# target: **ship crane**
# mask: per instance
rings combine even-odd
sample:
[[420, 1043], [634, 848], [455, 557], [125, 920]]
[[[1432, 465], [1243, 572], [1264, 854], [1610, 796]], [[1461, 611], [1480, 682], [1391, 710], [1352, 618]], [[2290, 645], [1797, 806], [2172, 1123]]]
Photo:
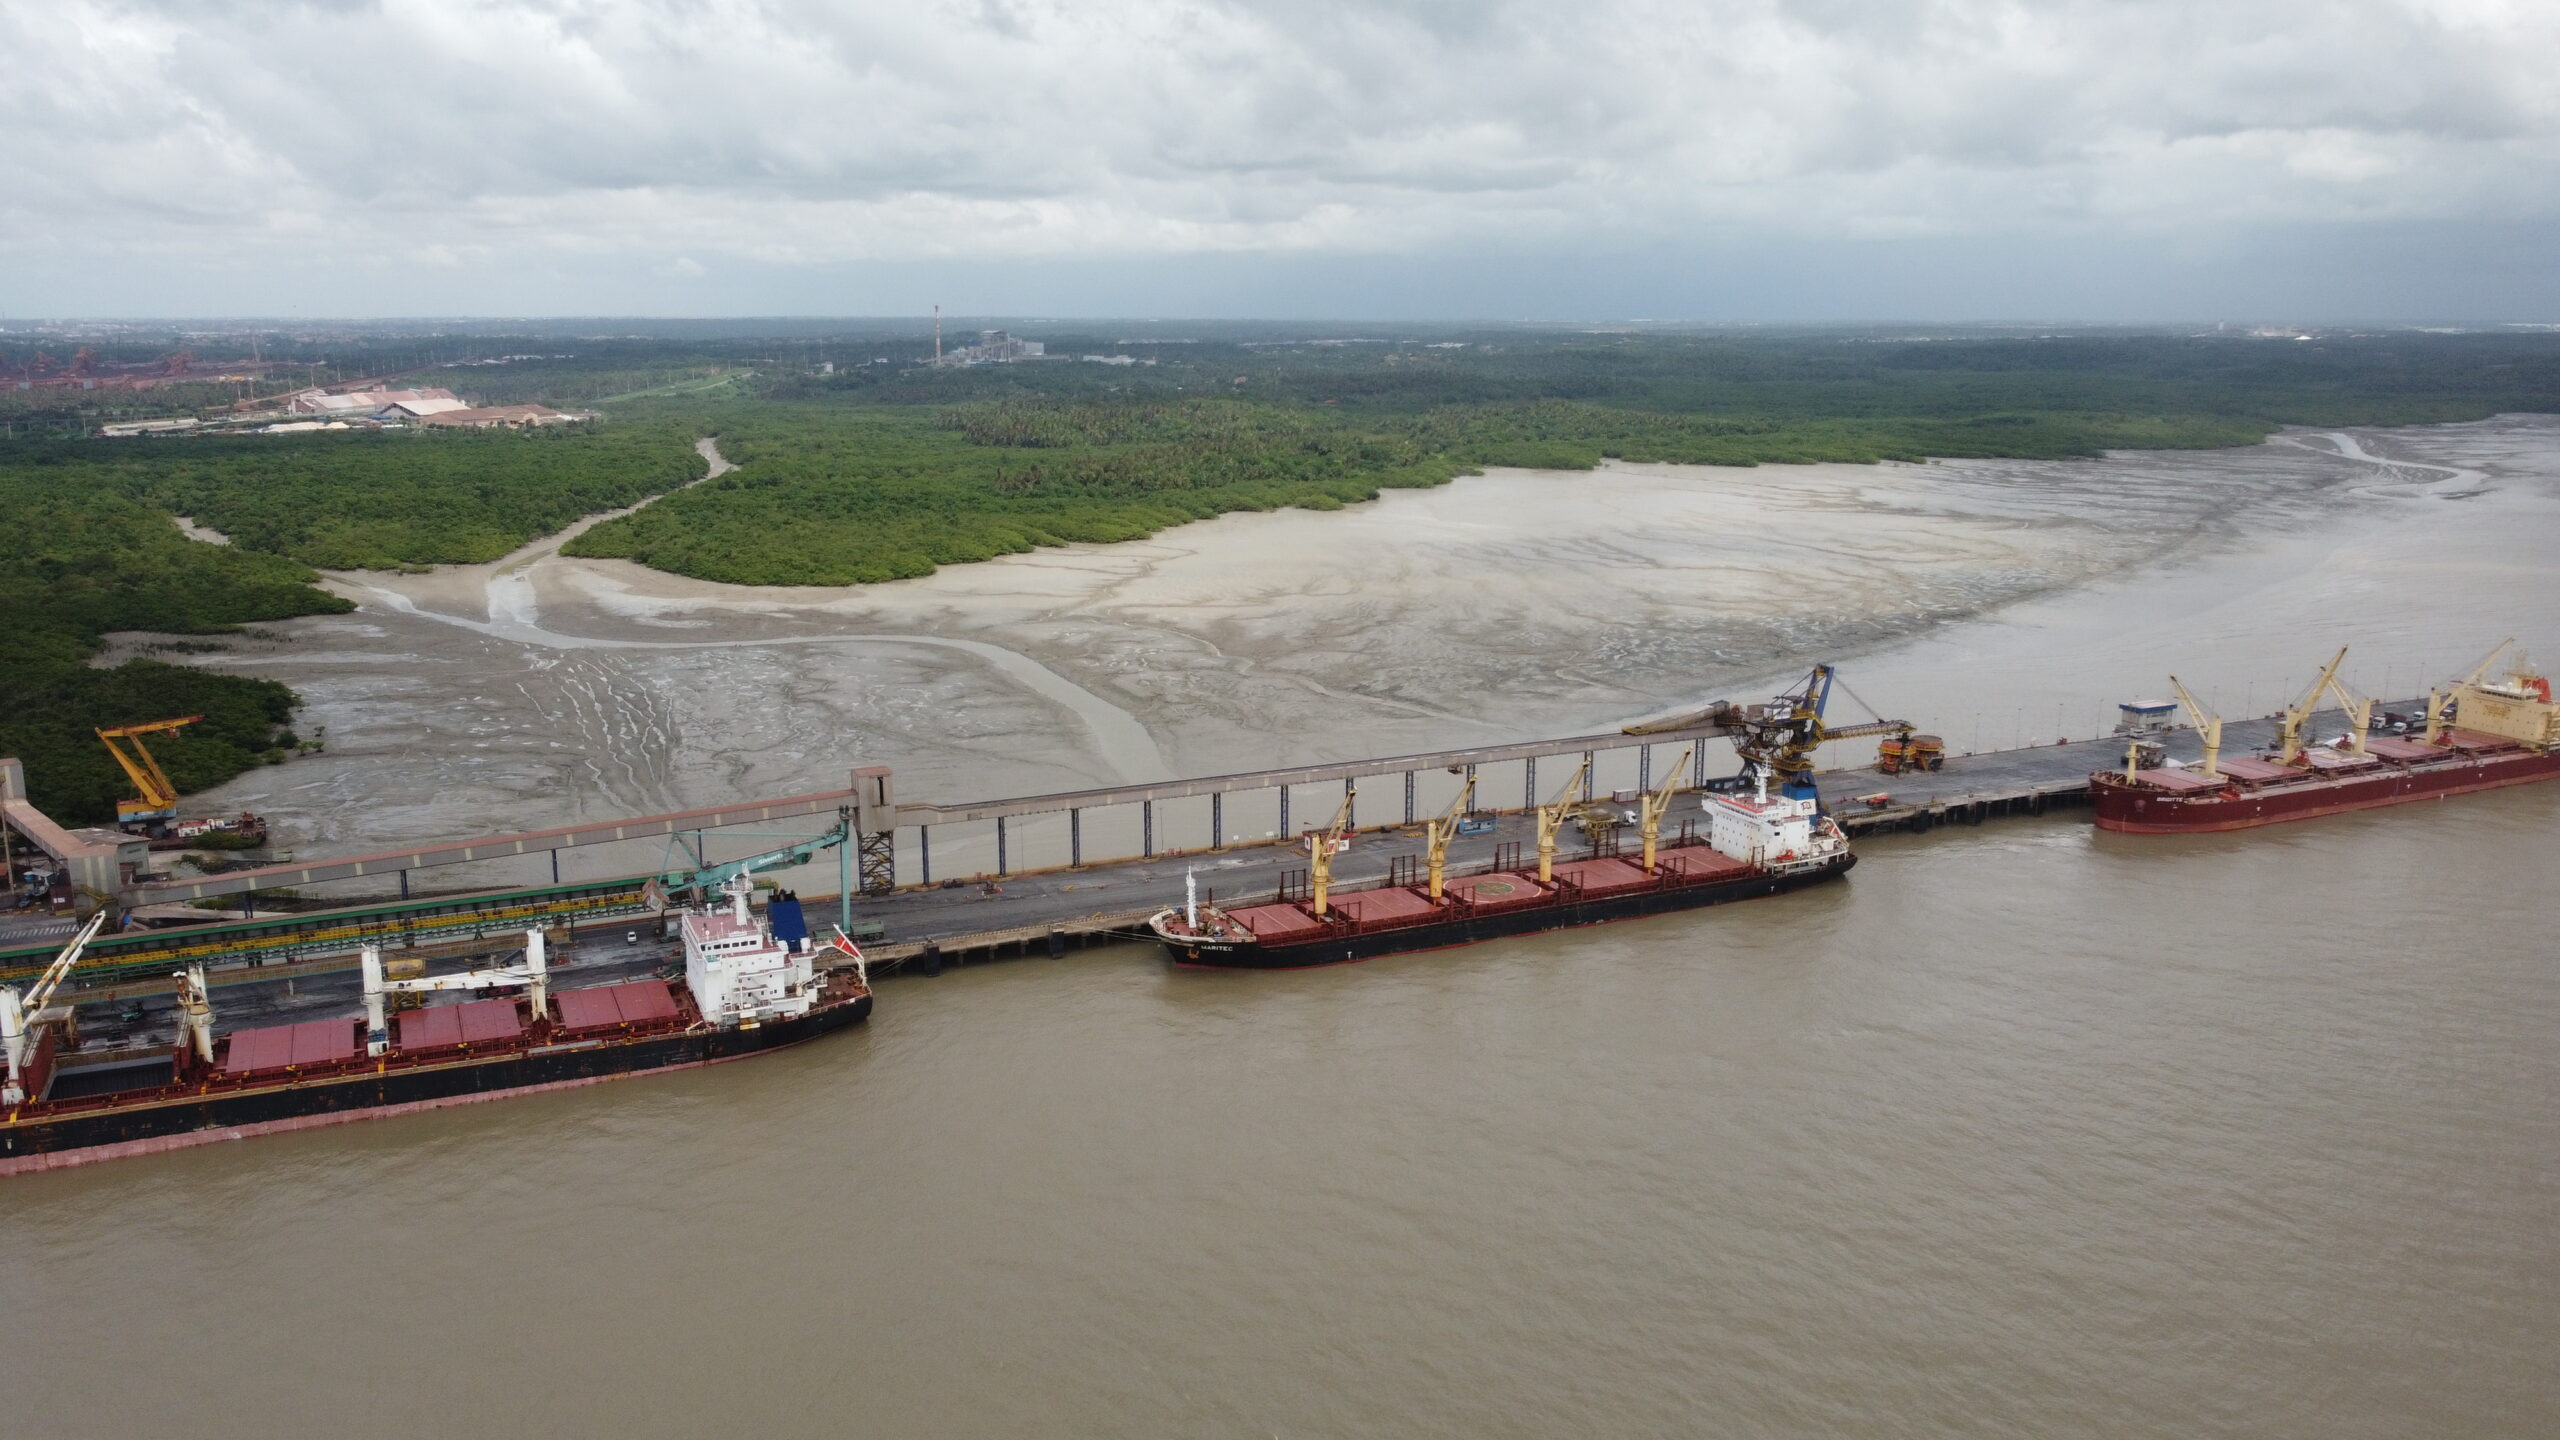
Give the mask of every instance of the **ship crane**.
[[1308, 832], [1311, 909], [1314, 915], [1320, 918], [1328, 914], [1333, 857], [1346, 847], [1356, 793], [1356, 788], [1346, 783], [1343, 801], [1332, 821], [1323, 832]]
[[2283, 710], [2279, 723], [2279, 761], [2289, 765], [2301, 755], [2303, 728], [2334, 681], [2336, 673], [2348, 649], [2343, 645], [2299, 702]]
[[2207, 778], [2219, 778], [2219, 760], [2224, 724], [2220, 716], [2207, 711], [2173, 674], [2170, 680], [2172, 688], [2197, 730], [2203, 747], [2201, 774]]
[[0, 1051], [5, 1051], [6, 1077], [0, 1084], [0, 1103], [13, 1107], [24, 1103], [27, 1097], [22, 1078], [30, 1043], [30, 1020], [39, 1022], [54, 994], [106, 920], [104, 909], [94, 913], [22, 997], [14, 987], [0, 987]]
[[1824, 717], [1836, 676], [1835, 666], [1817, 664], [1800, 684], [1763, 705], [1743, 706], [1721, 700], [1686, 716], [1624, 727], [1624, 734], [1645, 735], [1707, 727], [1730, 739], [1743, 764], [1741, 779], [1746, 786], [1761, 778], [1774, 779], [1782, 793], [1794, 798], [1819, 798], [1813, 779], [1813, 760], [1820, 746], [1828, 742], [1906, 733], [1914, 728], [1908, 720], [1881, 719], [1838, 727], [1828, 725]]
[[1477, 778], [1469, 773], [1458, 797], [1446, 813], [1426, 823], [1428, 898], [1436, 904], [1443, 896], [1448, 848], [1472, 800]]
[[1552, 883], [1557, 834], [1578, 792], [1583, 794], [1591, 763], [1586, 759], [1558, 792], [1555, 799], [1536, 808], [1536, 833], [1538, 864], [1537, 878], [1543, 884]]
[[523, 964], [393, 980], [386, 979], [380, 946], [367, 944], [361, 951], [362, 990], [365, 1009], [367, 1055], [379, 1058], [390, 1050], [385, 1000], [390, 995], [526, 987], [533, 1015], [543, 1017], [548, 1001], [548, 970], [546, 937], [540, 928], [526, 930]]
[[2343, 680], [2332, 677], [2328, 688], [2337, 698], [2348, 722], [2346, 748], [2351, 753], [2360, 756], [2366, 754], [2366, 739], [2376, 704], [2375, 698], [2358, 696]]
[[2444, 690], [2429, 692], [2425, 739], [2432, 744], [2441, 738], [2448, 709], [2466, 688], [2477, 684], [2496, 662], [2516, 642], [2512, 635], [2501, 642], [2461, 680]]
[[1642, 867], [1648, 874], [1653, 871], [1657, 857], [1660, 823], [1674, 797], [1684, 788], [1678, 781], [1695, 746], [1684, 749], [1673, 764], [1663, 785], [1642, 797], [1639, 803], [1639, 816], [1642, 846]]
[[[139, 792], [138, 800], [118, 800], [118, 821], [125, 827], [174, 819], [178, 797], [176, 787], [142, 740], [143, 735], [171, 734], [204, 718], [199, 715], [100, 729], [95, 731]], [[131, 754], [119, 741], [129, 743]]]

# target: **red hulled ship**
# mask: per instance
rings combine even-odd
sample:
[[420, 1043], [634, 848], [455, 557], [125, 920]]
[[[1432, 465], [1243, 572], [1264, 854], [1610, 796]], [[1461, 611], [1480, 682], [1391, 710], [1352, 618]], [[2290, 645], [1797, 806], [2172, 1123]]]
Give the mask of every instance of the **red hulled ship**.
[[[2135, 742], [2125, 767], [2093, 774], [2090, 789], [2094, 821], [2100, 828], [2133, 834], [2233, 830], [2547, 780], [2560, 775], [2560, 713], [2547, 678], [2525, 665], [2512, 666], [2499, 681], [2483, 679], [2508, 646], [2503, 644], [2465, 680], [2428, 696], [2423, 724], [2402, 735], [2375, 733], [2374, 701], [2349, 695], [2335, 680], [2341, 651], [2301, 703], [2282, 713], [2274, 752], [2226, 759], [2219, 754], [2221, 724], [2171, 677], [2205, 744], [2202, 762], [2193, 766], [2173, 766]], [[2302, 736], [2314, 710], [2334, 690], [2347, 717], [2346, 731], [2330, 744], [2304, 744]]]
[[[542, 931], [528, 931], [523, 955], [513, 963], [466, 972], [393, 978], [378, 949], [363, 951], [363, 1015], [218, 1033], [201, 966], [179, 975], [179, 1032], [173, 1043], [104, 1049], [79, 1044], [72, 1007], [48, 1003], [99, 922], [92, 922], [27, 994], [0, 987], [0, 1042], [5, 1042], [7, 1074], [0, 1086], [0, 1175], [484, 1100], [647, 1072], [720, 1063], [798, 1043], [863, 1020], [873, 1007], [857, 948], [838, 934], [850, 968], [823, 971], [797, 898], [777, 895], [760, 919], [748, 910], [751, 882], [741, 874], [720, 903], [676, 916], [686, 964], [682, 980], [644, 978], [580, 989], [553, 989]], [[439, 994], [462, 1003], [422, 1003]]]

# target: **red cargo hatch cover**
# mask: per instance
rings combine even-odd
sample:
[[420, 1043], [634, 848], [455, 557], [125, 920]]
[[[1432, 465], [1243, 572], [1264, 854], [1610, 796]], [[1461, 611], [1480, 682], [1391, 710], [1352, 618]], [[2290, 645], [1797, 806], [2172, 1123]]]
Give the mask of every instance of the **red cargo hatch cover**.
[[628, 1023], [639, 1023], [674, 1018], [680, 1013], [665, 981], [643, 980], [619, 984], [608, 988], [614, 996], [623, 1020]]
[[1305, 938], [1321, 933], [1325, 927], [1297, 906], [1288, 904], [1274, 904], [1227, 912], [1229, 919], [1242, 926], [1259, 940], [1268, 943], [1279, 943]]
[[1385, 889], [1355, 892], [1331, 897], [1331, 906], [1356, 923], [1373, 924], [1422, 918], [1431, 914], [1435, 908], [1427, 898], [1407, 888], [1397, 887]]
[[1567, 863], [1554, 867], [1556, 877], [1580, 886], [1586, 894], [1603, 894], [1638, 887], [1649, 879], [1638, 866], [1620, 859], [1598, 858]]
[[232, 1032], [228, 1039], [228, 1047], [223, 1067], [226, 1073], [241, 1074], [284, 1068], [292, 1064], [292, 1025]]
[[1543, 898], [1546, 892], [1530, 876], [1514, 873], [1495, 873], [1447, 882], [1446, 892], [1452, 897], [1482, 908], [1504, 908], [1533, 903]]
[[1656, 860], [1660, 868], [1690, 878], [1702, 878], [1747, 872], [1752, 868], [1748, 863], [1704, 846], [1691, 846], [1660, 853]]
[[2303, 772], [2275, 761], [2251, 756], [2220, 759], [2218, 767], [2223, 774], [2243, 781], [2260, 782], [2296, 776]]
[[397, 1018], [399, 1048], [406, 1052], [458, 1045], [462, 1042], [459, 1007], [445, 1006], [402, 1012]]
[[562, 992], [556, 996], [564, 1028], [575, 1030], [607, 1027], [673, 1018], [680, 1013], [664, 981], [644, 980], [582, 990]]
[[2195, 770], [2177, 769], [2143, 769], [2136, 772], [2136, 781], [2162, 790], [2182, 793], [2219, 789], [2227, 782], [2221, 777], [2208, 777]]
[[351, 1019], [304, 1022], [291, 1027], [291, 1064], [298, 1067], [327, 1063], [352, 1057], [357, 1051], [357, 1022]]

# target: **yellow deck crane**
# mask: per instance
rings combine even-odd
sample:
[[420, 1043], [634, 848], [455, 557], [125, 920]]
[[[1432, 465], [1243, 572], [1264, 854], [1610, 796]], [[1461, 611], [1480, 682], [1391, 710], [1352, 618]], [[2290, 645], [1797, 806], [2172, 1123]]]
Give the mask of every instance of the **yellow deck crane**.
[[1476, 785], [1476, 777], [1469, 773], [1458, 797], [1446, 813], [1426, 823], [1428, 898], [1436, 904], [1443, 898], [1447, 850], [1468, 810]]
[[6, 1081], [0, 1081], [0, 1105], [18, 1106], [28, 1098], [22, 1079], [31, 1043], [31, 1026], [40, 1025], [51, 998], [107, 918], [104, 908], [93, 914], [23, 996], [14, 988], [0, 987], [0, 1051], [5, 1051]]
[[2366, 740], [2376, 703], [2375, 698], [2358, 696], [2340, 679], [2332, 677], [2328, 688], [2337, 698], [2348, 722], [2347, 747], [2350, 753], [2361, 756], [2366, 753]]
[[2431, 743], [2439, 740], [2445, 727], [2444, 714], [2449, 707], [2455, 704], [2466, 689], [2477, 684], [2496, 662], [2515, 642], [2514, 636], [2500, 642], [2466, 677], [2444, 690], [2429, 692], [2425, 739]]
[[1536, 808], [1536, 833], [1538, 864], [1537, 878], [1543, 884], [1552, 882], [1557, 834], [1576, 801], [1577, 794], [1584, 792], [1591, 762], [1585, 760], [1557, 793], [1556, 798]]
[[2279, 761], [2288, 765], [2299, 757], [2303, 748], [2302, 735], [2304, 727], [2331, 685], [2347, 650], [2343, 645], [2299, 702], [2283, 710], [2279, 722]]
[[[2219, 774], [2219, 760], [2223, 729], [2222, 717], [2207, 711], [2173, 674], [2170, 679], [2172, 688], [2197, 730], [2203, 747], [2201, 774], [2208, 778], [2217, 778]], [[2129, 762], [2128, 779], [2132, 768]]]
[[139, 799], [118, 800], [118, 819], [120, 827], [150, 829], [175, 819], [178, 794], [175, 786], [141, 740], [144, 735], [173, 733], [204, 718], [199, 715], [100, 729], [95, 732], [137, 788]]
[[1679, 781], [1695, 746], [1684, 749], [1670, 768], [1668, 778], [1658, 789], [1642, 796], [1639, 802], [1639, 818], [1642, 847], [1642, 867], [1648, 874], [1654, 869], [1657, 855], [1660, 823], [1675, 796], [1686, 788]]
[[1332, 861], [1337, 851], [1347, 846], [1347, 837], [1357, 789], [1346, 783], [1343, 801], [1332, 822], [1323, 832], [1308, 832], [1311, 907], [1314, 915], [1320, 918], [1328, 914]]

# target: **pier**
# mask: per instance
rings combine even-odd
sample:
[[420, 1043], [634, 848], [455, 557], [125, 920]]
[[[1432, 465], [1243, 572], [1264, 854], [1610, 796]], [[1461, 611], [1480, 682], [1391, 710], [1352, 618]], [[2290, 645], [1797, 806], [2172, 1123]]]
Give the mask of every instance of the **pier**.
[[[136, 877], [117, 896], [123, 906], [165, 916], [187, 903], [236, 896], [241, 909], [222, 923], [101, 936], [82, 972], [89, 985], [128, 994], [163, 988], [173, 963], [206, 963], [216, 984], [262, 982], [343, 969], [367, 942], [422, 956], [467, 954], [515, 942], [530, 925], [571, 935], [654, 925], [653, 899], [638, 877], [559, 882], [562, 851], [655, 839], [704, 864], [754, 848], [742, 826], [843, 823], [855, 842], [838, 847], [838, 894], [808, 899], [862, 941], [873, 966], [922, 971], [1002, 955], [1049, 955], [1129, 939], [1195, 875], [1205, 897], [1236, 905], [1269, 899], [1307, 862], [1297, 837], [1330, 821], [1350, 793], [1354, 842], [1335, 866], [1335, 884], [1348, 889], [1380, 881], [1424, 852], [1420, 821], [1443, 810], [1470, 776], [1487, 829], [1452, 842], [1450, 874], [1488, 871], [1534, 845], [1534, 809], [1587, 763], [1599, 796], [1659, 786], [1684, 748], [1692, 787], [1726, 770], [1710, 757], [1711, 726], [1635, 736], [1616, 732], [1014, 798], [944, 803], [901, 801], [887, 768], [855, 770], [848, 788], [646, 817], [175, 879]], [[1947, 757], [1942, 770], [1886, 775], [1867, 765], [1820, 771], [1820, 786], [1833, 816], [1854, 837], [1976, 823], [2085, 805], [2088, 774], [2123, 762], [2126, 737], [2109, 737]], [[545, 867], [549, 885], [441, 896], [412, 895], [413, 877], [440, 867], [513, 857]], [[396, 879], [401, 898], [351, 899], [343, 908], [258, 913], [259, 890]], [[0, 980], [34, 972], [52, 949], [29, 935], [0, 953]], [[2273, 742], [2273, 719], [2229, 721], [2225, 751], [2238, 754]], [[1615, 843], [1568, 829], [1561, 859], [1615, 853]], [[2200, 748], [2191, 729], [2166, 735], [2172, 753], [2191, 760]], [[2333, 711], [2313, 726], [2344, 724]]]

